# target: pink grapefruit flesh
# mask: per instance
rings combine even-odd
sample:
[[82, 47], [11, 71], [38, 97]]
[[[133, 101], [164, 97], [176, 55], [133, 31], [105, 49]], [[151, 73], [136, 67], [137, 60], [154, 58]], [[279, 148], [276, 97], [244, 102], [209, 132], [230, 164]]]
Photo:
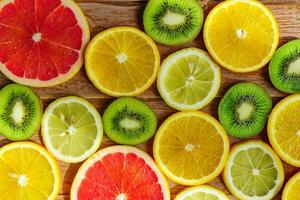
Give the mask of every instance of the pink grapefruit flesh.
[[79, 70], [83, 63], [83, 51], [90, 38], [88, 24], [80, 8], [71, 0], [2, 0], [0, 3], [0, 70], [10, 79], [21, 84], [39, 87], [45, 87], [59, 84], [68, 80], [74, 76]]
[[145, 153], [133, 147], [123, 146], [113, 146], [102, 150], [97, 153], [91, 158], [85, 162], [79, 170], [75, 178], [72, 186], [71, 195], [71, 200], [92, 200], [96, 199], [99, 200], [169, 200], [170, 197], [168, 184], [163, 176], [156, 166], [153, 160]]

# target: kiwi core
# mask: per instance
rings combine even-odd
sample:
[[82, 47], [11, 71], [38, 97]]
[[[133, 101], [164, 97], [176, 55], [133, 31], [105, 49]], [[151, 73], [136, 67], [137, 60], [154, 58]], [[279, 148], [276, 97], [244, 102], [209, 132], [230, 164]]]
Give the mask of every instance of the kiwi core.
[[174, 12], [168, 11], [167, 11], [165, 15], [162, 19], [162, 22], [167, 25], [172, 26], [180, 25], [184, 23], [185, 23], [186, 19], [186, 16], [184, 15], [179, 14]]
[[10, 116], [16, 124], [19, 124], [23, 122], [25, 115], [25, 106], [22, 101], [16, 101], [14, 105], [13, 106], [11, 116]]
[[139, 128], [140, 126], [140, 122], [136, 120], [132, 119], [126, 117], [126, 118], [123, 119], [119, 122], [121, 127], [127, 129], [127, 130]]
[[236, 110], [238, 114], [240, 120], [242, 121], [247, 119], [251, 116], [254, 109], [253, 105], [247, 102], [244, 102], [242, 103], [238, 106]]
[[124, 194], [123, 193], [119, 194], [116, 198], [116, 200], [127, 200], [127, 196]]
[[42, 34], [40, 33], [36, 33], [32, 35], [32, 40], [37, 43], [38, 42], [40, 42], [42, 38]]
[[300, 57], [293, 62], [289, 64], [287, 73], [289, 74], [293, 74], [300, 75]]

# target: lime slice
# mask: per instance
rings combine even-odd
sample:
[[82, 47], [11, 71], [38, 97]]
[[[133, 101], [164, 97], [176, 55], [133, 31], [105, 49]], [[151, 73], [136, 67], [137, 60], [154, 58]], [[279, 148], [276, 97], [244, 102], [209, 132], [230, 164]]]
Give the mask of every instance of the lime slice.
[[189, 48], [178, 51], [166, 58], [162, 64], [157, 83], [160, 94], [168, 105], [178, 110], [197, 110], [202, 108], [215, 98], [220, 87], [221, 79], [220, 68], [210, 57], [205, 51], [195, 48]]
[[42, 123], [42, 135], [45, 145], [50, 152], [58, 159], [65, 162], [72, 163], [80, 162], [86, 159], [98, 149], [100, 145], [103, 133], [101, 117], [95, 108], [87, 101], [81, 98], [72, 96], [58, 99], [49, 105], [43, 116]]
[[228, 162], [225, 166], [223, 173], [223, 178], [226, 185], [230, 192], [239, 199], [256, 200], [261, 200], [272, 199], [278, 192], [282, 186], [284, 179], [284, 173], [282, 164], [279, 158], [271, 148], [270, 146], [261, 141], [257, 140], [249, 140], [251, 141], [243, 142], [233, 146], [230, 153]]
[[199, 186], [188, 188], [180, 192], [174, 199], [175, 200], [229, 200], [229, 197], [222, 191], [218, 189], [208, 185], [202, 185], [200, 186]]

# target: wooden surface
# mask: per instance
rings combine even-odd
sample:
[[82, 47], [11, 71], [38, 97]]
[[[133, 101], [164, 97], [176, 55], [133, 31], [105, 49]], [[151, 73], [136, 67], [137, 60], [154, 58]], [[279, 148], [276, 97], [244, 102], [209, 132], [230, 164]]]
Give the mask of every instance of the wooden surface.
[[[123, 25], [134, 26], [143, 29], [142, 24], [142, 12], [148, 0], [78, 0], [76, 1], [83, 10], [88, 20], [91, 30], [92, 36], [108, 28]], [[70, 81], [64, 84], [54, 87], [45, 89], [40, 89], [36, 88], [35, 90], [40, 96], [44, 104], [44, 108], [52, 101], [57, 98], [72, 95], [82, 96], [95, 105], [102, 115], [104, 110], [113, 98], [105, 95], [100, 92], [91, 84], [86, 75], [83, 67], [82, 70]], [[300, 38], [300, 0], [262, 0], [273, 12], [278, 22], [280, 29], [280, 45], [294, 38]], [[249, 81], [257, 83], [266, 89], [272, 97], [274, 105], [286, 95], [275, 90], [270, 83], [267, 71], [267, 66], [263, 69], [251, 74], [238, 74], [222, 69], [222, 86], [216, 99], [202, 110], [216, 117], [216, 110], [220, 99], [229, 87], [235, 83], [243, 81]], [[157, 113], [160, 123], [167, 117], [176, 111], [167, 106], [160, 97], [154, 84], [152, 87], [139, 97], [145, 100]], [[73, 178], [81, 164], [68, 164], [60, 162], [59, 163], [62, 174], [62, 181], [60, 193], [58, 197], [59, 200], [65, 200], [69, 199], [69, 193]], [[162, 58], [164, 58], [169, 54], [183, 48], [192, 46], [205, 49], [202, 38], [202, 31], [198, 38], [192, 43], [181, 46], [171, 47], [159, 46]], [[199, 1], [205, 10], [206, 15], [219, 1], [215, 0], [203, 0]], [[286, 180], [300, 170], [284, 163]], [[223, 190], [234, 199], [225, 188], [221, 178], [219, 177], [209, 183]], [[144, 144], [138, 146], [152, 155], [152, 140]], [[170, 183], [173, 197], [185, 187], [178, 185]], [[102, 148], [115, 144], [105, 137], [104, 138], [100, 147]], [[0, 87], [10, 82], [0, 73]], [[267, 142], [266, 130], [264, 130], [259, 137]], [[42, 144], [40, 135], [36, 135], [31, 139]], [[0, 137], [0, 147], [10, 141]], [[232, 144], [237, 142], [237, 139], [230, 138]], [[279, 200], [281, 195], [279, 193], [274, 199]]]

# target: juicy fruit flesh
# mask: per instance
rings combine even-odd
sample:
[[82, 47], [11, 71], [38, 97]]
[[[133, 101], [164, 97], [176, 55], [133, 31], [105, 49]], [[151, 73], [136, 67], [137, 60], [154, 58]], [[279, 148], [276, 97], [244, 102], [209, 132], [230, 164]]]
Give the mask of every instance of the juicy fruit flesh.
[[16, 77], [35, 80], [48, 81], [69, 72], [72, 66], [79, 58], [79, 51], [82, 45], [82, 31], [71, 9], [62, 5], [60, 0], [45, 1], [39, 0], [16, 0], [11, 3], [6, 4], [0, 11], [0, 63], [5, 64], [1, 66], [6, 68]]
[[179, 104], [185, 104], [192, 105], [197, 103], [205, 99], [213, 86], [213, 81], [215, 77], [214, 72], [210, 65], [206, 60], [194, 55], [191, 55], [177, 59], [170, 67], [164, 78], [163, 83], [168, 96], [174, 101]]
[[203, 13], [202, 9], [198, 3], [193, 1], [177, 1], [179, 0], [160, 1], [150, 0], [145, 10], [144, 15], [144, 26], [147, 33], [155, 40], [159, 42], [164, 44], [171, 45], [179, 44], [191, 41], [198, 35], [202, 27], [203, 19]]
[[[92, 50], [88, 50], [87, 60], [87, 68], [92, 72], [88, 75], [95, 78], [91, 79], [97, 80], [96, 85], [100, 84], [105, 90], [114, 91], [118, 91], [118, 93], [128, 93], [133, 92], [143, 87], [156, 72], [155, 70], [156, 60], [153, 47], [147, 42], [145, 38], [129, 30], [122, 30], [118, 31], [113, 31], [97, 41]], [[114, 76], [110, 75], [114, 72]]]
[[91, 148], [94, 144], [94, 142], [98, 135], [98, 130], [94, 116], [89, 112], [86, 107], [76, 102], [72, 102], [68, 103], [64, 103], [56, 107], [50, 115], [48, 119], [48, 132], [50, 136], [51, 143], [54, 149], [58, 150], [61, 154], [76, 157], [83, 155], [86, 151], [86, 150]]
[[15, 84], [11, 84], [3, 88], [0, 94], [0, 121], [1, 123], [0, 132], [11, 140], [22, 140], [27, 139], [33, 135], [36, 132], [40, 125], [41, 115], [41, 107], [39, 99], [33, 91], [29, 88]]
[[296, 93], [300, 91], [300, 40], [297, 39], [287, 43], [278, 49], [271, 61], [269, 67], [269, 72], [270, 78], [274, 86], [278, 89], [284, 92], [291, 93]]
[[[284, 200], [299, 200], [300, 198], [300, 173], [297, 173], [291, 178], [285, 187], [282, 198]], [[293, 185], [290, 185], [291, 184]]]
[[[210, 123], [204, 119], [193, 116], [180, 118], [171, 123], [164, 131], [159, 142], [159, 156], [163, 163], [171, 173], [186, 179], [198, 179], [211, 174], [219, 164], [224, 153], [224, 143], [217, 129]], [[206, 163], [204, 167], [202, 163]]]
[[147, 105], [143, 102], [137, 99], [133, 98], [123, 98], [118, 99], [111, 104], [107, 109], [104, 114], [103, 119], [104, 125], [104, 129], [107, 135], [114, 141], [121, 144], [138, 144], [149, 139], [155, 133], [157, 124], [157, 120], [156, 115], [152, 109]]
[[[223, 3], [221, 8], [211, 13], [210, 25], [206, 26], [207, 37], [209, 38], [206, 42], [207, 46], [209, 42], [209, 50], [214, 57], [219, 57], [216, 60], [222, 61], [221, 65], [229, 65], [233, 68], [242, 68], [246, 69], [252, 66], [256, 66], [262, 63], [266, 63], [265, 59], [269, 57], [276, 48], [273, 44], [278, 42], [277, 34], [277, 30], [274, 30], [274, 24], [271, 18], [266, 14], [264, 10], [256, 5], [258, 3], [254, 1], [235, 2], [231, 2]], [[253, 21], [257, 21], [258, 17], [260, 23], [252, 23]], [[240, 12], [241, 9], [245, 12]]]
[[271, 131], [274, 132], [275, 139], [277, 144], [279, 144], [282, 151], [287, 154], [293, 159], [300, 161], [300, 138], [299, 134], [300, 130], [300, 120], [299, 116], [300, 110], [300, 101], [297, 101], [287, 106], [278, 113], [275, 126]]
[[100, 160], [95, 162], [87, 171], [84, 178], [81, 183], [78, 190], [77, 195], [77, 200], [91, 200], [96, 198], [101, 199], [108, 199], [117, 200], [121, 199], [132, 200], [130, 199], [139, 200], [164, 200], [164, 195], [157, 176], [151, 167], [140, 157], [133, 153], [113, 153], [105, 156]]
[[1, 198], [6, 199], [36, 199], [47, 200], [49, 196], [52, 192], [54, 190], [53, 185], [55, 181], [55, 178], [52, 172], [52, 168], [47, 159], [35, 150], [27, 148], [17, 148], [19, 149], [10, 150], [6, 152], [1, 155], [0, 164], [0, 175], [2, 179], [2, 184], [0, 184], [0, 191], [6, 191], [1, 193]]
[[220, 200], [220, 198], [219, 198], [213, 194], [202, 192], [196, 192], [198, 193], [194, 193], [192, 196], [188, 196], [184, 198], [182, 199], [184, 200]]
[[278, 177], [278, 170], [274, 167], [274, 162], [271, 156], [267, 154], [260, 148], [250, 148], [246, 150], [242, 150], [238, 152], [233, 160], [233, 164], [231, 167], [230, 171], [233, 181], [234, 186], [245, 195], [253, 197], [262, 197], [268, 194], [268, 192], [274, 188], [278, 184], [276, 184]]

